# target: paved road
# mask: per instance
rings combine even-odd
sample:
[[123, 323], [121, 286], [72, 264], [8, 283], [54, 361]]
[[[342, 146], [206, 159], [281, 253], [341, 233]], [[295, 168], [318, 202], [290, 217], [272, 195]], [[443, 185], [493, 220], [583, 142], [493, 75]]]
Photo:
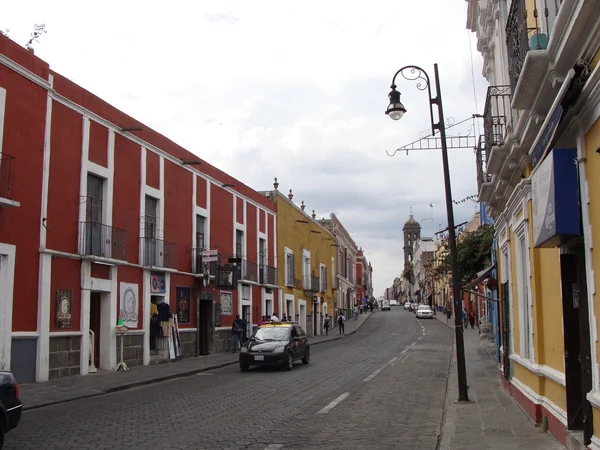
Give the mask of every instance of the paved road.
[[291, 372], [268, 368], [241, 373], [236, 365], [210, 372], [106, 395], [24, 412], [21, 425], [7, 436], [6, 450], [47, 449], [268, 449], [436, 449], [441, 421], [453, 333], [437, 320], [417, 321], [412, 314], [396, 307], [390, 312], [375, 313], [356, 334], [312, 348], [310, 365], [298, 363]]

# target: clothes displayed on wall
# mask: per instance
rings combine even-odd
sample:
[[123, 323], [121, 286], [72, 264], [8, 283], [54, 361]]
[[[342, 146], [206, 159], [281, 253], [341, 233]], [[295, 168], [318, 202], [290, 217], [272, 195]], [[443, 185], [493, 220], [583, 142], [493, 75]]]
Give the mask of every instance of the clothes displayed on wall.
[[171, 312], [169, 303], [164, 300], [159, 298], [151, 303], [150, 310], [150, 350], [159, 351], [167, 351], [167, 357], [173, 361], [182, 355], [177, 316]]

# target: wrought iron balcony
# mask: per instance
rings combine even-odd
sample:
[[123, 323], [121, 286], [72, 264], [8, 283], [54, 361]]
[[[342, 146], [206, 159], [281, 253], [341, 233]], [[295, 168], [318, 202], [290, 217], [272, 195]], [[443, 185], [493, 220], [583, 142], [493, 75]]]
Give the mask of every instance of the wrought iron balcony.
[[277, 268], [265, 265], [259, 265], [259, 284], [277, 285]]
[[79, 222], [79, 254], [83, 256], [93, 256], [124, 261], [127, 259], [127, 231], [99, 223], [98, 222]]
[[[526, 0], [512, 0], [507, 21], [506, 29], [509, 69], [510, 85], [514, 93], [527, 53], [531, 50], [543, 50], [547, 48], [549, 36], [541, 32], [537, 6], [531, 8], [532, 17], [528, 17], [528, 13]], [[558, 11], [561, 2], [556, 2], [555, 10]], [[544, 0], [545, 6], [544, 11], [548, 12], [547, 0]], [[546, 18], [546, 28], [549, 27], [547, 14], [545, 14]]]
[[242, 258], [241, 263], [236, 266], [239, 274], [239, 280], [242, 280], [256, 282], [258, 281], [258, 266], [256, 262], [247, 260]]
[[141, 261], [143, 266], [156, 267], [175, 268], [176, 254], [176, 244], [174, 243], [151, 237], [143, 237], [139, 239], [140, 245]]
[[[15, 157], [9, 155], [5, 153], [0, 153], [0, 206], [20, 206], [17, 202], [12, 201], [14, 192], [14, 183]], [[2, 199], [9, 200], [3, 202]]]
[[306, 293], [307, 292], [313, 293], [320, 292], [320, 281], [319, 277], [317, 277], [310, 275], [305, 275], [304, 278], [303, 287]]
[[204, 256], [203, 252], [207, 250], [206, 248], [192, 248], [191, 252], [192, 254], [192, 273], [197, 274], [203, 274], [206, 269], [211, 276], [216, 276], [218, 269], [219, 263], [222, 259], [222, 255], [218, 254], [214, 256]]

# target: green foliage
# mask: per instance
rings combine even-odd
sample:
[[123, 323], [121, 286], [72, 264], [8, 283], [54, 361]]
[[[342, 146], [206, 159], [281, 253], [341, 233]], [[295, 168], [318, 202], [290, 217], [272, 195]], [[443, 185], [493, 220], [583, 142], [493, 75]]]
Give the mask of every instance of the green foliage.
[[[459, 275], [462, 284], [466, 284], [475, 278], [477, 273], [484, 269], [489, 264], [491, 257], [492, 244], [494, 233], [494, 229], [493, 225], [484, 225], [472, 232], [463, 234], [457, 243], [457, 255]], [[438, 264], [434, 271], [434, 275], [441, 276], [447, 274], [450, 270], [450, 261], [449, 254], [447, 251]]]
[[414, 274], [414, 268], [412, 263], [411, 263], [403, 270], [402, 277], [404, 279], [410, 284], [414, 284], [415, 279]]

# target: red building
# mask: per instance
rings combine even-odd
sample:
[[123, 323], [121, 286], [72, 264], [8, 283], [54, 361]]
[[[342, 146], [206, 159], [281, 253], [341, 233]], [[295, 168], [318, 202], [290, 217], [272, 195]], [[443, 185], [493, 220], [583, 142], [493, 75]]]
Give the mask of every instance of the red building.
[[[0, 294], [0, 369], [11, 369], [22, 382], [93, 372], [96, 368], [114, 370], [117, 366], [123, 329], [124, 360], [130, 365], [231, 350], [231, 327], [237, 313], [251, 324], [265, 312], [265, 301], [278, 298], [275, 253], [275, 206], [273, 202], [53, 71], [48, 64], [0, 34]], [[121, 319], [128, 329], [116, 328]]]

